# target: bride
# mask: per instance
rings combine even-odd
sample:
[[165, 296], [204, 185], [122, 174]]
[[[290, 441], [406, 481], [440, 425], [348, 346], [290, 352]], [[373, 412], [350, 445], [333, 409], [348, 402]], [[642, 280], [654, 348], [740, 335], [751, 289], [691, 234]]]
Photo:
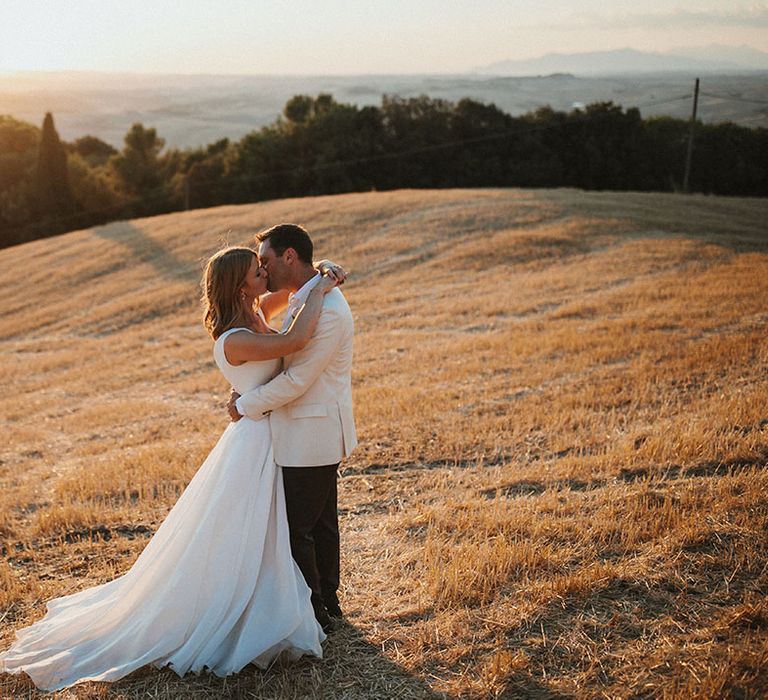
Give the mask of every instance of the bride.
[[[115, 580], [48, 602], [45, 618], [18, 632], [11, 648], [0, 655], [0, 672], [27, 673], [39, 688], [52, 691], [84, 681], [114, 681], [147, 664], [174, 669], [178, 676], [207, 669], [220, 676], [237, 672], [250, 662], [264, 669], [281, 651], [293, 658], [306, 654], [322, 657], [321, 642], [326, 638], [314, 615], [308, 586], [291, 555], [281, 473], [273, 458], [268, 418], [230, 423], [177, 502], [129, 571]], [[288, 302], [286, 292], [266, 294], [267, 276], [251, 248], [231, 247], [214, 254], [207, 263], [203, 281], [204, 324], [214, 340], [213, 358], [226, 379], [241, 394], [270, 380], [280, 369], [280, 358], [303, 347], [310, 339], [322, 307], [323, 296], [344, 278], [343, 270], [325, 260], [321, 265], [325, 274], [286, 333], [278, 334], [266, 322]]]

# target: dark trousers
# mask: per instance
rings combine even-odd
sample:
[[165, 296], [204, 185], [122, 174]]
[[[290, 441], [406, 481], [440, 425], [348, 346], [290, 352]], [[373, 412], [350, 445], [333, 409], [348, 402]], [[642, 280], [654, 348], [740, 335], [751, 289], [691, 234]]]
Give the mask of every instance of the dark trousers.
[[312, 603], [316, 614], [324, 615], [324, 604], [337, 602], [337, 592], [339, 585], [340, 557], [340, 546], [337, 507], [337, 464], [317, 467], [283, 467], [282, 471], [292, 554], [312, 592]]

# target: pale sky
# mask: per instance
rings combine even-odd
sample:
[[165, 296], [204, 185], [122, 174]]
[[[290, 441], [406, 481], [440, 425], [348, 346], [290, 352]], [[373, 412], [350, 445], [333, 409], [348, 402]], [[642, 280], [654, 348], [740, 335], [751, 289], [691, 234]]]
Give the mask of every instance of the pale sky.
[[739, 3], [732, 0], [523, 0], [163, 0], [0, 0], [0, 71], [59, 70], [154, 73], [273, 74], [458, 73], [498, 61], [536, 57], [551, 52], [569, 53], [626, 48], [653, 51], [713, 44], [746, 45], [768, 52], [768, 2]]

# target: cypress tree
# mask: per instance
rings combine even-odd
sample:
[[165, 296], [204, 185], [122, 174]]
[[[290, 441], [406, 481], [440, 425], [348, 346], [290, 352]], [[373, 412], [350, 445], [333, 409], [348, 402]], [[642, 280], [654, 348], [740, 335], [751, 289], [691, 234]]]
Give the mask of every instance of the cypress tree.
[[36, 189], [39, 214], [44, 217], [62, 215], [70, 213], [74, 210], [74, 201], [68, 178], [66, 153], [56, 131], [51, 113], [46, 113], [43, 124], [38, 156], [36, 179]]

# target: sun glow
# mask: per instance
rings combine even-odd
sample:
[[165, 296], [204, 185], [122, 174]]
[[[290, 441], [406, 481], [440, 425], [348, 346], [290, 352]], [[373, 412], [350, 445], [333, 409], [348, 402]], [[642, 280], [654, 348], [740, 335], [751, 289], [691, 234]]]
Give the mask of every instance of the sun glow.
[[681, 45], [744, 44], [768, 51], [768, 6], [740, 10], [727, 1], [682, 0], [672, 12], [662, 0], [648, 0], [641, 15], [632, 3], [616, 2], [608, 13], [602, 0], [560, 0], [533, 7], [527, 0], [480, 0], [472, 4], [423, 0], [416, 4], [400, 0], [384, 3], [365, 0], [353, 5], [343, 0], [328, 0], [321, 8], [307, 0], [287, 4], [269, 0], [256, 3], [245, 0], [182, 2], [167, 0], [139, 5], [112, 0], [81, 0], [52, 7], [50, 2], [41, 0], [5, 0], [0, 7], [0, 71], [87, 71], [164, 73], [333, 74], [368, 73], [460, 73], [494, 61], [534, 57], [549, 52], [575, 52], [632, 47], [644, 50], [663, 50]]

